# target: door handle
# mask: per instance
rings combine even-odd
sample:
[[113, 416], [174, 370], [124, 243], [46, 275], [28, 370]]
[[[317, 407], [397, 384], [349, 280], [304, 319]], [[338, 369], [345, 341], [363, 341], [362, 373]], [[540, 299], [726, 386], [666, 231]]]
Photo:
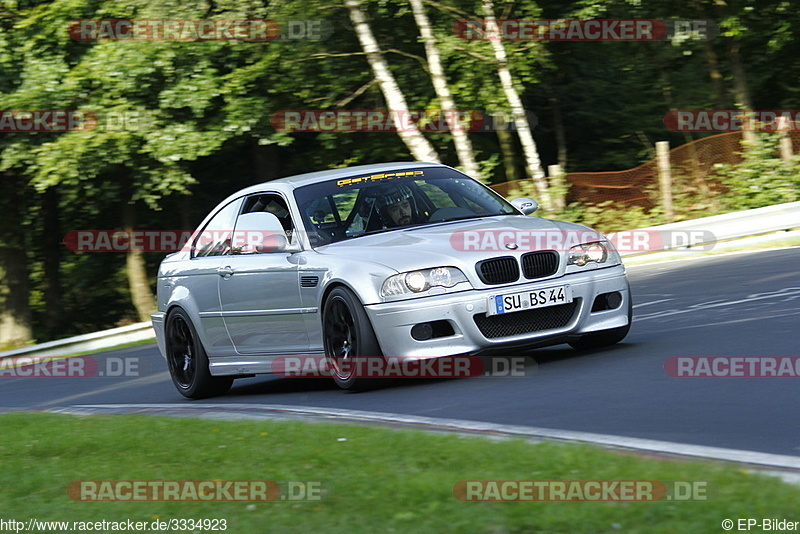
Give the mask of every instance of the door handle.
[[224, 266], [226, 267], [221, 267], [217, 269], [217, 273], [222, 277], [225, 279], [230, 278], [234, 273], [233, 269], [229, 266]]

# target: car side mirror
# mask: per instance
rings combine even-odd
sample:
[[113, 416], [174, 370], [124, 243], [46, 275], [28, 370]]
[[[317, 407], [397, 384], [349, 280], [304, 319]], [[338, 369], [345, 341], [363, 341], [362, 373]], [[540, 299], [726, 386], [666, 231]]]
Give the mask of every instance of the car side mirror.
[[512, 199], [511, 204], [520, 211], [523, 215], [529, 215], [533, 213], [538, 210], [539, 205], [536, 201], [530, 198], [524, 197]]
[[265, 212], [251, 212], [240, 215], [237, 220], [232, 242], [232, 249], [234, 254], [252, 254], [274, 252], [292, 252], [299, 251], [298, 247], [290, 245], [280, 220], [273, 213]]

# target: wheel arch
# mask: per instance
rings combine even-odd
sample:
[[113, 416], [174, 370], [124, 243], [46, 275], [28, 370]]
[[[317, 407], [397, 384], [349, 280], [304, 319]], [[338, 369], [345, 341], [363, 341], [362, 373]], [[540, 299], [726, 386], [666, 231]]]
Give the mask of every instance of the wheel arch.
[[324, 307], [325, 302], [332, 291], [338, 287], [343, 287], [349, 290], [355, 294], [358, 298], [361, 304], [363, 305], [363, 299], [356, 289], [355, 289], [349, 284], [339, 279], [335, 279], [328, 283], [324, 289], [322, 293], [319, 305], [321, 312]]
[[[338, 279], [335, 279], [330, 281], [323, 290], [319, 305], [319, 321], [321, 326], [322, 326], [325, 303], [333, 290], [340, 287], [346, 288], [352, 292], [358, 300], [360, 305], [364, 308], [366, 312], [366, 307], [364, 303], [364, 299], [354, 287], [342, 280]], [[379, 333], [375, 328], [371, 318], [369, 317], [369, 313], [366, 313], [366, 317], [369, 322], [370, 326], [375, 334], [377, 341], [383, 351], [383, 345], [381, 342], [381, 337]]]
[[179, 285], [172, 293], [165, 306], [164, 325], [165, 323], [165, 336], [167, 320], [171, 314], [176, 309], [181, 309], [187, 314], [193, 325], [200, 341], [204, 347], [209, 347], [208, 340], [203, 329], [198, 305], [187, 288]]

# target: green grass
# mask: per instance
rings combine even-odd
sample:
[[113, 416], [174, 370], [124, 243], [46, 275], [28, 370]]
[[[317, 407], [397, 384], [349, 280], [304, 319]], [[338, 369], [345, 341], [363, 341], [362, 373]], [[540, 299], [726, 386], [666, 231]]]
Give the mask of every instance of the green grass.
[[[581, 445], [506, 441], [351, 425], [286, 421], [217, 421], [139, 416], [104, 416], [80, 417], [39, 413], [19, 412], [0, 415], [0, 508], [3, 518], [81, 521], [225, 518], [229, 533], [282, 532], [719, 532], [722, 519], [774, 517], [796, 520], [800, 489], [729, 465], [643, 458]], [[457, 480], [506, 480], [679, 480], [708, 482], [711, 496], [708, 501], [604, 503], [574, 502], [461, 502], [452, 495]], [[65, 492], [71, 480], [235, 480], [320, 481], [322, 490], [321, 500], [297, 502], [80, 502], [71, 500]]]

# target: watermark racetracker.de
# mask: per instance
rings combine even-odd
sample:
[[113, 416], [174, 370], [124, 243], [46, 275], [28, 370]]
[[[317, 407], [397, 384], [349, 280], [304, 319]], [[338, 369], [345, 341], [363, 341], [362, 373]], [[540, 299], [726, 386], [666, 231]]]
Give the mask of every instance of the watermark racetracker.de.
[[291, 501], [318, 501], [322, 499], [322, 481], [232, 480], [216, 480], [72, 480], [67, 487], [67, 494], [72, 500], [84, 502], [252, 502]]
[[[713, 249], [717, 241], [714, 232], [700, 229], [688, 230], [636, 230], [613, 232], [605, 235], [593, 230], [463, 230], [452, 232], [449, 241], [452, 249], [457, 252], [545, 251], [567, 251], [580, 244], [609, 241], [620, 254], [646, 253], [669, 249], [687, 249], [707, 251]], [[279, 237], [274, 232], [254, 230], [238, 231], [221, 229], [212, 231], [164, 230], [71, 230], [64, 236], [63, 243], [68, 250], [75, 252], [120, 252], [135, 251], [168, 253], [179, 251], [190, 245], [198, 250], [221, 243], [240, 254], [250, 251], [268, 251], [275, 247]]]
[[582, 244], [609, 241], [620, 254], [646, 253], [669, 249], [691, 248], [695, 250], [711, 250], [717, 242], [713, 232], [706, 230], [648, 230], [644, 229], [614, 232], [605, 235], [593, 230], [468, 230], [456, 231], [451, 235], [450, 244], [455, 251], [540, 251], [544, 250], [567, 251]]
[[37, 356], [19, 356], [0, 359], [0, 378], [81, 378], [104, 377], [109, 378], [138, 377], [148, 370], [147, 361], [136, 357], [123, 357], [107, 356], [99, 358], [91, 356], [57, 357]]
[[67, 31], [71, 39], [77, 41], [228, 41], [267, 42], [277, 40], [325, 40], [333, 33], [333, 24], [327, 20], [311, 19], [278, 21], [269, 19], [84, 19], [71, 21], [68, 25]]
[[91, 111], [79, 110], [0, 110], [0, 133], [9, 133], [13, 132], [26, 133], [47, 133], [81, 131], [93, 130], [97, 125], [97, 115]]
[[767, 132], [788, 131], [795, 132], [800, 131], [800, 110], [671, 110], [666, 113], [663, 120], [665, 127], [671, 131], [680, 132], [713, 132], [754, 131]]
[[501, 19], [461, 19], [454, 24], [453, 33], [459, 38], [465, 40], [516, 41], [657, 41], [711, 40], [719, 33], [719, 29], [712, 20], [682, 19]]
[[[416, 130], [427, 132], [461, 131], [476, 132], [517, 131], [515, 118], [511, 113], [499, 110], [330, 110], [309, 109], [305, 110], [278, 110], [270, 116], [271, 125], [278, 131], [293, 132], [392, 132]], [[532, 130], [538, 123], [538, 117], [527, 109], [524, 113], [525, 122]]]
[[676, 378], [795, 378], [800, 377], [800, 357], [774, 357], [770, 356], [752, 357], [730, 356], [702, 356], [698, 357], [686, 356], [674, 356], [667, 359], [664, 364], [664, 369], [667, 375]]
[[453, 496], [459, 500], [467, 502], [643, 502], [668, 501], [709, 501], [709, 486], [707, 481], [665, 481], [643, 480], [463, 480], [456, 482], [453, 488]]
[[466, 378], [482, 376], [501, 377], [522, 377], [534, 375], [538, 367], [537, 362], [530, 357], [520, 356], [507, 357], [503, 356], [486, 357], [468, 356], [452, 356], [424, 359], [403, 358], [394, 356], [365, 356], [336, 362], [338, 369], [334, 369], [334, 363], [324, 356], [308, 355], [280, 356], [271, 361], [271, 374], [285, 378], [330, 378], [336, 373], [341, 375], [364, 378], [395, 379], [401, 378], [418, 379], [424, 378], [433, 379]]
[[145, 110], [120, 110], [108, 109], [101, 110], [0, 110], [0, 133], [56, 133], [81, 132], [142, 131], [153, 128], [155, 124], [155, 113]]

